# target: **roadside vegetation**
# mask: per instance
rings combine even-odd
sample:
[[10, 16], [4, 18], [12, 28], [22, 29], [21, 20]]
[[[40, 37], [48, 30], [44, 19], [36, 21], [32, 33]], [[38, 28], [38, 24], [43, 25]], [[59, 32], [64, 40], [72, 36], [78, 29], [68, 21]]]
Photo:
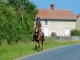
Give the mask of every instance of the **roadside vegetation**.
[[70, 32], [71, 36], [80, 36], [80, 30], [74, 29], [76, 30], [71, 30], [71, 34]]
[[33, 24], [34, 20], [34, 19], [38, 11], [37, 10], [36, 5], [32, 2], [28, 0], [0, 0], [0, 46], [2, 43], [2, 41], [6, 40], [8, 44], [13, 44], [11, 43], [22, 41], [26, 41], [30, 40], [33, 35], [33, 28], [34, 22]]
[[[38, 53], [36, 52], [38, 51], [34, 50], [35, 46], [34, 42], [30, 41], [31, 42], [21, 42], [10, 44], [12, 45], [7, 44], [7, 43], [5, 40], [2, 44], [1, 46], [0, 44], [0, 60], [12, 60], [23, 56], [28, 55], [35, 53]], [[80, 41], [70, 41], [72, 40], [63, 41], [55, 40], [51, 38], [46, 38], [46, 40], [44, 42], [44, 47], [43, 51], [53, 48], [60, 47], [60, 46], [64, 46], [73, 44], [77, 44], [80, 43]]]
[[[0, 0], [0, 60], [12, 60], [16, 58], [18, 58], [22, 56], [28, 55], [33, 53], [37, 53], [36, 49], [35, 51], [34, 48], [34, 43], [32, 42], [33, 32], [34, 19], [36, 16], [36, 15], [38, 12], [37, 8], [35, 4], [29, 0]], [[47, 38], [44, 43], [44, 50], [45, 50], [56, 47], [63, 46], [67, 45], [72, 44], [80, 43], [80, 41], [60, 41], [54, 40], [50, 38]], [[54, 32], [52, 35], [54, 36]]]

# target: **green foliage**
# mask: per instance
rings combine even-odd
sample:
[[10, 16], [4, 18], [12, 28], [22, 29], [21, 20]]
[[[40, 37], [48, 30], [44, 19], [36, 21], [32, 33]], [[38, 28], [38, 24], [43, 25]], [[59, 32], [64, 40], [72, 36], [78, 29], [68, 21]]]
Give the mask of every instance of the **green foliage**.
[[[25, 2], [23, 14], [22, 13], [21, 8], [22, 5], [23, 7], [23, 3], [20, 1], [24, 1], [22, 0], [9, 0], [6, 2], [0, 2], [0, 43], [1, 45], [1, 40], [5, 40], [9, 43], [7, 44], [10, 44], [16, 41], [16, 42], [23, 41], [27, 41], [32, 40], [33, 28], [33, 20], [35, 17], [37, 13], [37, 11], [36, 9], [35, 11], [36, 7], [33, 3], [28, 0], [24, 0], [25, 1], [29, 1], [27, 3]], [[22, 16], [23, 15], [23, 23], [22, 20]]]
[[80, 30], [78, 30], [74, 29], [76, 30], [71, 30], [71, 34], [70, 32], [71, 36], [80, 36]]
[[20, 15], [17, 16], [20, 17], [22, 20], [23, 21], [26, 16], [23, 14], [27, 13], [28, 16], [31, 16], [29, 17], [34, 19], [35, 15], [36, 17], [37, 12], [36, 5], [32, 2], [31, 2], [28, 0], [8, 0], [9, 4], [13, 6], [14, 7], [16, 12]]
[[[38, 53], [37, 52], [36, 50], [32, 50], [35, 48], [35, 44], [32, 42], [26, 42], [28, 43], [24, 42], [14, 43], [10, 45], [6, 44], [6, 42], [5, 40], [2, 44], [1, 46], [0, 44], [0, 60], [15, 60], [17, 58], [27, 55], [34, 53]], [[45, 42], [44, 43], [44, 50], [48, 50], [49, 49], [58, 47], [62, 46], [66, 46], [67, 45], [80, 43], [80, 41], [70, 41], [72, 40], [63, 41], [53, 40], [53, 38], [46, 38]]]

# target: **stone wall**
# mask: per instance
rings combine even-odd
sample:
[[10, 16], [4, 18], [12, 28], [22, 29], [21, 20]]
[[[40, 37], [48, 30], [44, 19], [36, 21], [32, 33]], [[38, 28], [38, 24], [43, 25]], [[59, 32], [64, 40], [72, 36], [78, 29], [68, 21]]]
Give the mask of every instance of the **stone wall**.
[[64, 41], [65, 40], [80, 40], [80, 36], [53, 36], [53, 39], [56, 40]]

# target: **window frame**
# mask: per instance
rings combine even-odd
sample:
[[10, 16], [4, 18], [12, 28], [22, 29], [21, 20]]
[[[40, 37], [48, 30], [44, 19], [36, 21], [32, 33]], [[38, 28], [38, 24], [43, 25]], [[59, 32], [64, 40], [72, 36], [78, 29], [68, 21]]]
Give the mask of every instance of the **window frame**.
[[48, 24], [48, 20], [44, 20], [44, 25], [47, 26]]

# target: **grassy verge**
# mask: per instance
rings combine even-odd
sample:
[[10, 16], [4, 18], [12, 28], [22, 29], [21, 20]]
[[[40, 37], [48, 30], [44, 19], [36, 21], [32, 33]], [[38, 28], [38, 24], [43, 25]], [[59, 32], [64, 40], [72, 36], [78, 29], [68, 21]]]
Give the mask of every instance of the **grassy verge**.
[[[19, 57], [27, 55], [38, 52], [35, 50], [33, 50], [34, 46], [34, 43], [32, 42], [22, 42], [16, 43], [9, 45], [5, 43], [7, 42], [4, 42], [0, 47], [0, 60], [12, 60]], [[51, 48], [60, 47], [58, 46], [63, 46], [67, 45], [80, 43], [80, 41], [57, 41], [50, 38], [49, 38], [45, 40], [44, 45], [44, 50], [46, 50]]]
[[78, 41], [74, 40], [73, 41], [71, 40], [60, 41], [58, 40], [54, 40], [51, 38], [49, 38], [45, 41], [44, 46], [45, 46], [44, 49], [46, 50], [52, 48], [56, 48], [57, 47], [69, 45], [73, 44], [77, 44], [80, 43], [80, 40], [76, 40]]

